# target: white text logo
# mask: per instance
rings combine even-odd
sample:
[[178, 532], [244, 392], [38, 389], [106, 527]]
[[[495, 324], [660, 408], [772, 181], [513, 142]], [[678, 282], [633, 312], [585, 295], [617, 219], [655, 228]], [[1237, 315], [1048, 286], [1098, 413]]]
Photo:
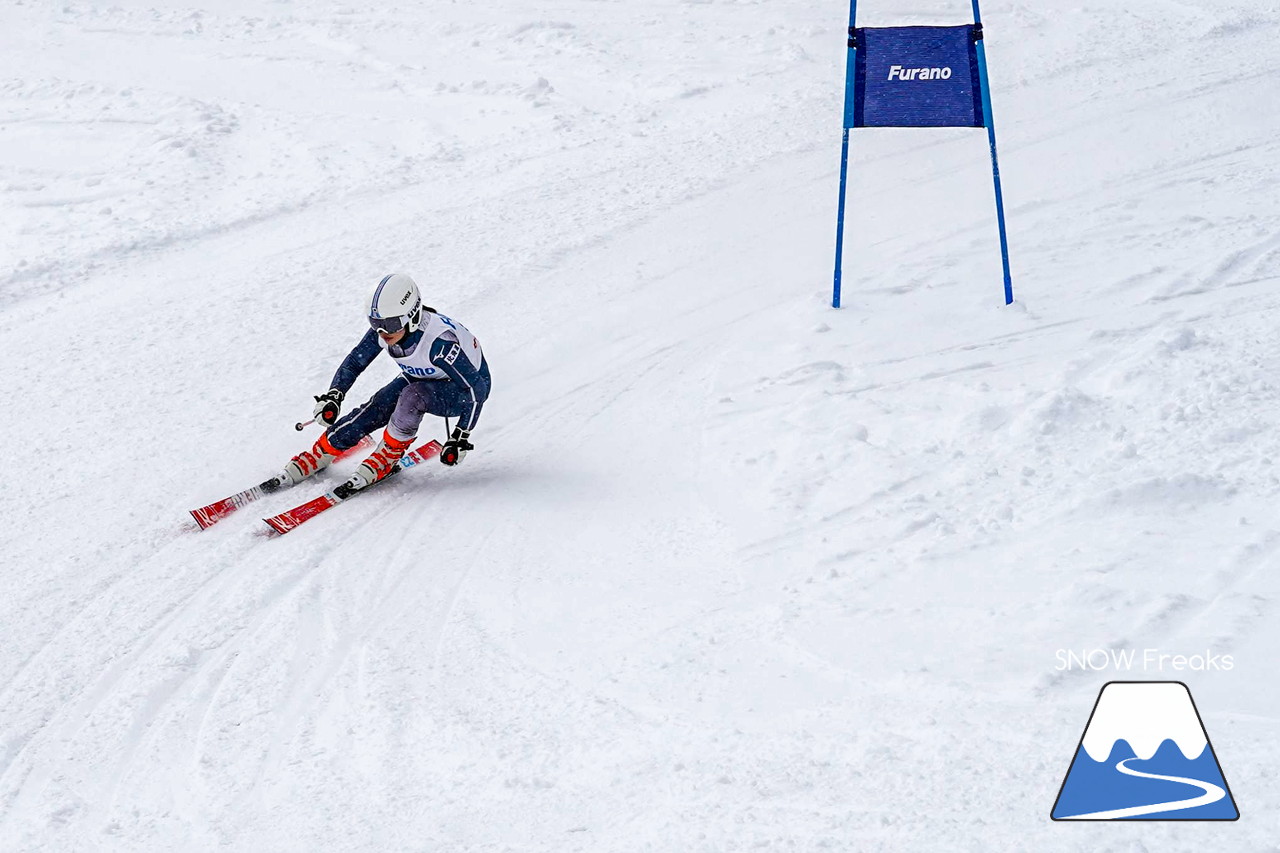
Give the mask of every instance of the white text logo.
[[889, 71], [888, 80], [914, 81], [919, 80], [946, 80], [951, 78], [953, 70], [949, 67], [943, 68], [904, 68], [898, 65], [892, 65]]
[[1135, 670], [1160, 672], [1171, 671], [1181, 672], [1228, 671], [1234, 669], [1233, 655], [1216, 653], [1208, 649], [1202, 654], [1167, 654], [1158, 649], [1149, 648], [1141, 649], [1094, 648], [1077, 650], [1058, 649], [1056, 653], [1055, 671], [1083, 670], [1088, 671], [1130, 671]]

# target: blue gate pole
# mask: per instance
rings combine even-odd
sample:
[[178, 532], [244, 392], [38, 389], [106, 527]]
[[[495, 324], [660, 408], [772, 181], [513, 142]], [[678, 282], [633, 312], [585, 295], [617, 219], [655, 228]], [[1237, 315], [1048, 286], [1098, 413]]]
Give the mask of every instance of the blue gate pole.
[[832, 308], [839, 308], [841, 295], [842, 254], [844, 222], [849, 140], [849, 128], [844, 128], [843, 135], [839, 191], [839, 197], [835, 255], [834, 281], [832, 303]]
[[[1012, 304], [1013, 296], [1002, 193], [998, 162], [996, 140], [984, 46], [983, 42], [980, 38], [976, 43], [976, 51], [979, 67], [984, 122], [988, 130], [1002, 259], [1004, 280], [1005, 304]], [[975, 25], [981, 30], [981, 20], [978, 0], [972, 0]]]
[[[844, 217], [845, 217], [849, 138], [848, 115], [848, 101], [853, 90], [855, 68], [856, 48], [850, 46], [847, 55], [844, 120], [840, 176], [839, 195], [832, 304], [833, 308], [840, 308], [843, 247]], [[857, 0], [851, 0], [849, 19], [849, 39], [853, 39], [853, 31], [856, 25], [856, 8]]]

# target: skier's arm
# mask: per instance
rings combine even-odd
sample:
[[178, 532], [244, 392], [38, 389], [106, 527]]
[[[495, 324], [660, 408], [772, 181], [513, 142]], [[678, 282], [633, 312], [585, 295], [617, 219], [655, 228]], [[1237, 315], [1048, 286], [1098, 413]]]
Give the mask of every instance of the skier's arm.
[[457, 425], [459, 429], [469, 432], [477, 421], [483, 404], [476, 395], [475, 387], [481, 380], [479, 372], [462, 352], [460, 344], [449, 335], [438, 338], [433, 342], [429, 357], [430, 362], [447, 375], [450, 380], [456, 382], [470, 394], [471, 406], [461, 415]]
[[368, 367], [380, 352], [380, 348], [376, 334], [371, 328], [365, 334], [357, 345], [346, 357], [337, 370], [331, 382], [330, 388], [339, 390], [344, 394], [349, 391], [359, 375]]

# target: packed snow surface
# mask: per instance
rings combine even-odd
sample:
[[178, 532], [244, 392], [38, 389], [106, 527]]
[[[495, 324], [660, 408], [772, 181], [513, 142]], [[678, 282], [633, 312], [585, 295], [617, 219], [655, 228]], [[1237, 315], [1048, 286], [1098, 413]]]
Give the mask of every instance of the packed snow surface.
[[[240, 851], [1265, 850], [1280, 838], [1280, 429], [1280, 9], [1267, 0], [989, 1], [983, 9], [1018, 302], [1004, 308], [987, 142], [980, 129], [853, 133], [843, 310], [829, 309], [848, 6], [811, 0], [560, 0], [554, 3], [207, 0], [201, 3], [8, 1], [0, 5], [0, 386], [8, 442], [0, 501], [0, 850]], [[483, 341], [495, 387], [463, 466], [418, 468], [278, 539], [259, 520], [331, 487], [354, 463], [197, 533], [185, 511], [261, 481], [316, 437], [293, 432], [363, 329], [362, 300], [389, 271], [415, 275], [430, 304], [465, 323]], [[1048, 815], [1102, 683], [1121, 678], [1186, 681], [1243, 816], [1238, 823], [1052, 824]], [[965, 0], [863, 0], [861, 24], [964, 24]], [[1139, 649], [1134, 668], [1060, 668], [1062, 650]], [[352, 390], [353, 406], [395, 374], [383, 359]]]

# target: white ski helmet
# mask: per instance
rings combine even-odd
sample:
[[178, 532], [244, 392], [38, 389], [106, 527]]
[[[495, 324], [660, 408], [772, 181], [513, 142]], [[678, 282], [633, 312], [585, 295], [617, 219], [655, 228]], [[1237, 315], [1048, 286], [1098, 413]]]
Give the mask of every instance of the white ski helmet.
[[380, 281], [371, 298], [368, 310], [368, 320], [373, 330], [387, 334], [393, 334], [403, 329], [410, 333], [419, 328], [422, 310], [422, 302], [417, 285], [409, 275], [394, 272], [386, 276]]

